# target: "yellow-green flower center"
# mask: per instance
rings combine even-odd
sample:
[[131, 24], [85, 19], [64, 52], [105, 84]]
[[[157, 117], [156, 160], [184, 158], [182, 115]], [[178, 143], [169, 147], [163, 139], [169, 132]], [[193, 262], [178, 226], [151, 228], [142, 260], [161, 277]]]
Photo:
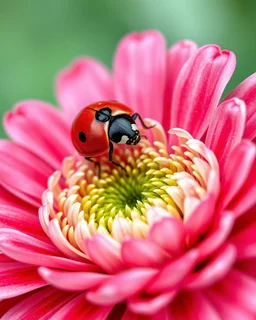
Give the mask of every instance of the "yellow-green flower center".
[[[134, 236], [145, 237], [149, 226], [147, 212], [150, 207], [160, 207], [165, 215], [173, 216], [183, 220], [185, 211], [189, 212], [190, 208], [186, 207], [185, 199], [188, 195], [194, 201], [198, 201], [204, 196], [206, 189], [206, 176], [202, 175], [195, 164], [199, 163], [204, 169], [208, 165], [206, 160], [201, 157], [199, 153], [190, 150], [190, 146], [173, 147], [174, 153], [169, 155], [164, 145], [157, 141], [153, 145], [146, 139], [134, 148], [118, 148], [114, 160], [121, 164], [124, 169], [113, 166], [107, 158], [102, 157], [100, 160], [102, 164], [102, 173], [99, 179], [95, 165], [84, 160], [77, 160], [73, 157], [66, 158], [63, 163], [62, 172], [56, 172], [49, 180], [49, 189], [53, 196], [54, 200], [49, 214], [51, 218], [57, 218], [64, 237], [75, 247], [79, 248], [76, 242], [76, 229], [80, 222], [83, 221], [83, 237], [87, 237], [99, 232], [107, 234], [121, 242], [117, 226], [122, 225], [122, 232]], [[63, 189], [63, 182], [62, 175], [66, 185]]]
[[[117, 168], [111, 168], [107, 165], [103, 167], [104, 169], [101, 179], [95, 178], [93, 183], [86, 186], [86, 180], [81, 181], [82, 207], [85, 213], [85, 219], [89, 222], [94, 221], [96, 228], [98, 224], [103, 226], [111, 233], [113, 219], [117, 216], [127, 219], [132, 220], [134, 216], [139, 217], [142, 221], [146, 222], [146, 210], [151, 206], [157, 205], [169, 210], [172, 214], [174, 211], [179, 215], [179, 209], [166, 190], [170, 186], [177, 186], [176, 181], [171, 178], [173, 172], [169, 169], [158, 164], [155, 158], [162, 158], [161, 151], [156, 152], [155, 149], [147, 147], [147, 153], [139, 152], [138, 149], [124, 151], [128, 155], [126, 163], [120, 159], [125, 169]], [[143, 147], [146, 149], [147, 144]]]

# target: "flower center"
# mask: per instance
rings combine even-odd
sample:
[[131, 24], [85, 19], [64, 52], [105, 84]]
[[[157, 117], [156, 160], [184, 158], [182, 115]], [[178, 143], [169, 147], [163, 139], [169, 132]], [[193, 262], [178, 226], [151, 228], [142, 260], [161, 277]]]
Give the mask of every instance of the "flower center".
[[[140, 147], [132, 150], [119, 150], [119, 155], [116, 156], [125, 169], [110, 167], [107, 163], [106, 159], [102, 159], [104, 164], [102, 177], [99, 180], [96, 175], [92, 184], [86, 184], [87, 179], [81, 181], [80, 186], [82, 208], [84, 210], [86, 222], [94, 221], [96, 229], [98, 225], [104, 226], [111, 234], [112, 228], [112, 223], [116, 216], [132, 221], [135, 217], [140, 219], [141, 221], [146, 222], [146, 211], [151, 206], [160, 206], [176, 216], [181, 216], [180, 210], [167, 192], [168, 186], [177, 186], [176, 181], [172, 179], [171, 174], [173, 173], [170, 169], [163, 167], [157, 162], [157, 158], [162, 158], [164, 153], [166, 157], [166, 152], [163, 145], [156, 143], [160, 149], [158, 151], [147, 142], [143, 142]], [[78, 170], [83, 170], [83, 168], [78, 166]]]
[[[207, 155], [203, 155], [198, 145], [194, 151], [192, 144], [185, 143], [180, 146], [172, 146], [173, 153], [169, 155], [165, 145], [159, 142], [151, 143], [147, 140], [142, 140], [139, 145], [133, 148], [117, 148], [114, 157], [115, 161], [121, 164], [124, 169], [113, 166], [105, 156], [101, 158], [102, 169], [101, 178], [97, 176], [97, 171], [93, 164], [76, 156], [66, 158], [63, 162], [62, 171], [55, 172], [49, 179], [48, 184], [49, 190], [44, 194], [43, 201], [48, 203], [48, 208], [40, 218], [41, 223], [47, 233], [47, 225], [50, 220], [57, 219], [61, 231], [65, 238], [75, 247], [79, 249], [79, 240], [81, 236], [85, 239], [97, 233], [106, 234], [119, 241], [123, 240], [128, 237], [146, 237], [151, 221], [157, 219], [150, 217], [148, 209], [154, 207], [161, 208], [157, 213], [166, 216], [171, 216], [184, 220], [188, 219], [193, 207], [187, 204], [199, 202], [207, 191], [208, 177], [212, 164]], [[193, 202], [185, 202], [189, 198]]]

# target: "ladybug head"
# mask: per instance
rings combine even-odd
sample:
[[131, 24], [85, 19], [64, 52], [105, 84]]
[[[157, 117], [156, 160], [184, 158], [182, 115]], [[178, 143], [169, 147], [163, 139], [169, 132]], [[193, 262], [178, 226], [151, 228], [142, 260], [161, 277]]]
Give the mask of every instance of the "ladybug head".
[[111, 119], [109, 126], [108, 135], [110, 140], [116, 143], [121, 144], [134, 145], [138, 144], [141, 138], [140, 133], [134, 121], [130, 115], [126, 114], [121, 114], [116, 116]]

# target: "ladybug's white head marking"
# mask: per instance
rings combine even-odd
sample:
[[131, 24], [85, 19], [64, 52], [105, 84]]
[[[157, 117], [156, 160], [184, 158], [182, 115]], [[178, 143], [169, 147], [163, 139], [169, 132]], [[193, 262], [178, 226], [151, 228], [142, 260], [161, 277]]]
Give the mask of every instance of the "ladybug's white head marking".
[[137, 128], [136, 124], [131, 124], [131, 127], [133, 131], [138, 131], [138, 126]]
[[126, 144], [129, 139], [129, 137], [124, 135], [123, 135], [121, 139], [118, 143], [119, 144]]

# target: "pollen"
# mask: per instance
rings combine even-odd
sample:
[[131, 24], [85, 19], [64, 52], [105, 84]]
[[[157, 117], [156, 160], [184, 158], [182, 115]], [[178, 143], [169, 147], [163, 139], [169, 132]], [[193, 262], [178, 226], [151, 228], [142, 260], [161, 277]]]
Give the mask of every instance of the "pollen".
[[214, 164], [209, 154], [205, 153], [199, 141], [190, 140], [178, 146], [172, 146], [168, 151], [166, 146], [162, 143], [157, 141], [152, 143], [144, 139], [134, 148], [117, 148], [114, 156], [115, 162], [120, 163], [122, 167], [116, 167], [110, 163], [108, 159], [103, 156], [100, 160], [102, 165], [101, 176], [97, 176], [97, 168], [91, 163], [75, 155], [64, 159], [61, 170], [54, 173], [49, 179], [48, 188], [43, 197], [43, 202], [47, 202], [46, 208], [40, 216], [41, 223], [47, 233], [47, 225], [52, 219], [56, 220], [64, 238], [76, 249], [83, 251], [82, 241], [98, 233], [107, 235], [120, 242], [130, 237], [144, 238], [147, 234], [152, 220], [148, 213], [150, 208], [160, 208], [157, 212], [166, 216], [171, 216], [184, 221], [188, 218], [193, 208], [193, 204], [202, 199], [207, 191], [211, 186], [209, 182], [209, 175]]

